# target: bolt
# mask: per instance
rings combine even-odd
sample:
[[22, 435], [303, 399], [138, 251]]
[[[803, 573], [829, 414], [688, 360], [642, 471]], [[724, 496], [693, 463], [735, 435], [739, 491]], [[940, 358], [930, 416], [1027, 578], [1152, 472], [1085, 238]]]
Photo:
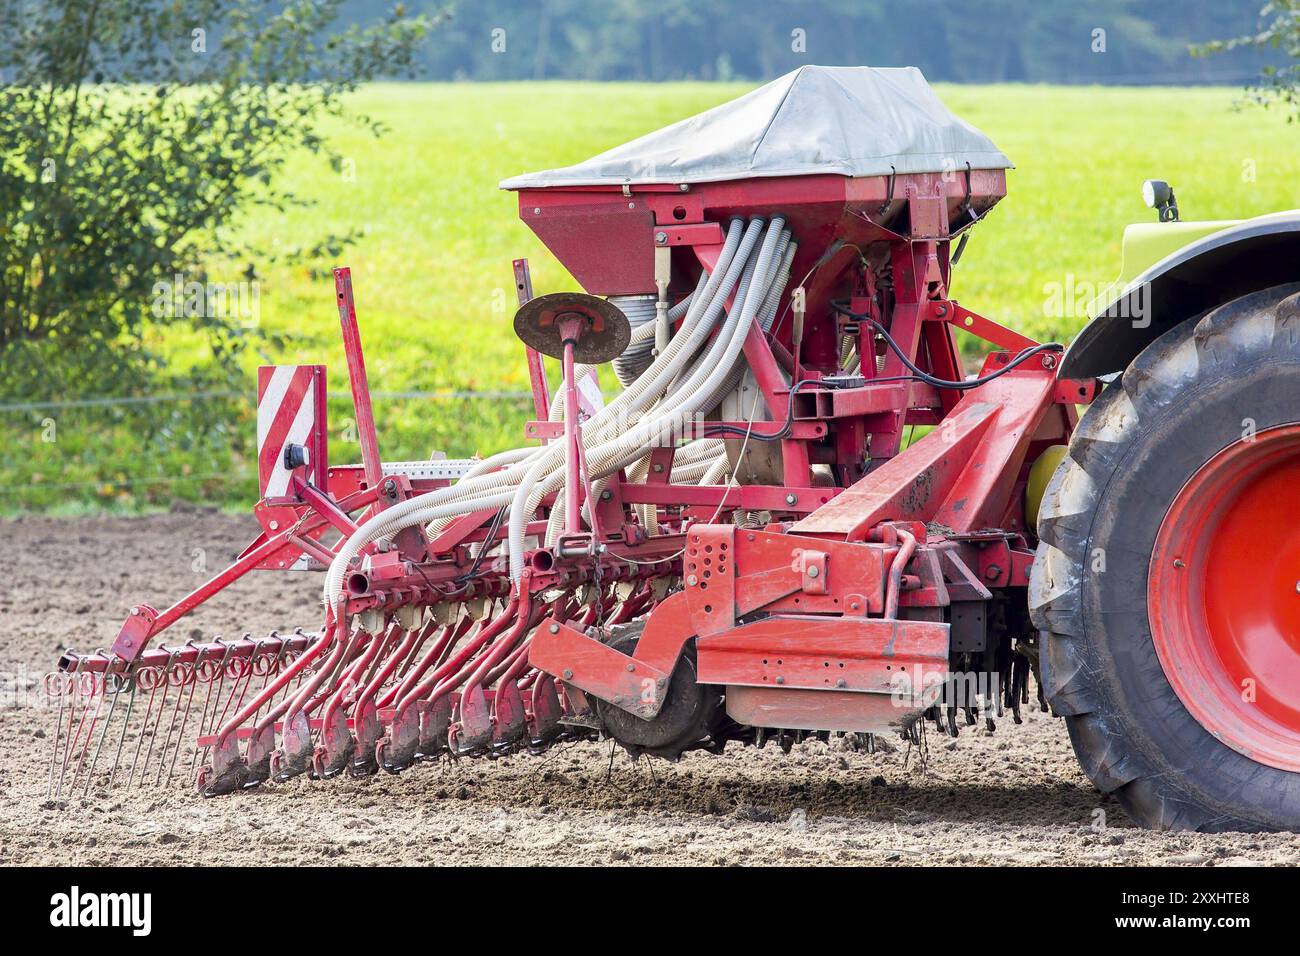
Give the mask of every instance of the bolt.
[[806, 572], [809, 578], [817, 578], [820, 572], [820, 568], [814, 565], [809, 567]]
[[1053, 369], [1056, 365], [1056, 359], [1054, 355], [1050, 354], [1044, 354], [1042, 357], [1042, 365], [1044, 369]]
[[775, 677], [775, 683], [780, 684], [784, 684], [785, 681], [783, 676], [779, 675]]
[[601, 500], [608, 501], [612, 499], [612, 492], [608, 489], [604, 489], [601, 494]]
[[838, 688], [843, 688], [847, 686], [847, 681], [843, 678], [837, 679], [836, 686]]
[[550, 633], [555, 634], [559, 633], [559, 625], [556, 623], [552, 623], [548, 629]]
[[1297, 593], [1300, 593], [1300, 581], [1297, 581], [1296, 585], [1296, 589]]
[[850, 603], [850, 609], [855, 611], [860, 610], [860, 603], [855, 601]]
[[629, 204], [628, 202], [628, 208], [631, 209], [635, 209], [635, 204], [634, 202], [630, 202]]
[[541, 210], [540, 211], [540, 207], [534, 207], [533, 212], [535, 215], [540, 214]]
[[571, 669], [565, 669], [563, 672], [563, 679], [567, 680], [571, 680], [573, 676], [573, 673]]
[[935, 314], [939, 317], [943, 317], [947, 315], [947, 306], [939, 302], [935, 307]]
[[687, 579], [687, 583], [690, 587], [696, 585], [698, 580], [696, 575], [689, 575]]
[[635, 665], [629, 662], [626, 666], [627, 672], [631, 673], [635, 671]]
[[269, 526], [270, 530], [277, 530], [279, 526], [278, 521], [273, 520], [269, 522]]
[[1181, 559], [1176, 558], [1173, 563], [1173, 565], [1176, 569], [1180, 569], [1186, 566]]
[[656, 473], [662, 473], [663, 469], [663, 465], [660, 463], [656, 463], [652, 466], [652, 470]]
[[990, 565], [985, 572], [986, 579], [991, 580], [996, 580], [1000, 577], [1002, 572], [1000, 566], [996, 565]]
[[681, 183], [683, 184], [679, 184], [679, 191], [683, 193], [689, 191], [689, 184]]
[[660, 245], [666, 244], [668, 240], [668, 236], [666, 232], [660, 231], [655, 234], [655, 242]]
[[797, 496], [793, 494], [787, 494], [785, 498], [785, 502], [789, 505], [795, 505], [798, 500]]

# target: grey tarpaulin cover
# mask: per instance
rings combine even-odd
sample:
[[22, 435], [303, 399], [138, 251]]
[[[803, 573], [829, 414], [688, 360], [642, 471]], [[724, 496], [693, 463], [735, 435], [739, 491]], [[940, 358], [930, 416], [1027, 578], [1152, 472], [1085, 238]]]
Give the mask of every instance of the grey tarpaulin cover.
[[889, 68], [804, 66], [741, 97], [637, 139], [572, 166], [514, 177], [501, 183], [503, 189], [580, 185], [701, 183], [751, 178], [831, 173], [856, 177], [902, 174], [956, 170], [1011, 168], [1011, 162], [983, 133], [956, 117], [943, 105], [917, 68]]

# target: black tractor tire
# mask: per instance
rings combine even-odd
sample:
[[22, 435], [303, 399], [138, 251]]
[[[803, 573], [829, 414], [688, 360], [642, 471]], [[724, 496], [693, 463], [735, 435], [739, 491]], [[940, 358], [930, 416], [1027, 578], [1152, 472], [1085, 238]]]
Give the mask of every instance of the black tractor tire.
[[1038, 524], [1039, 545], [1029, 587], [1030, 616], [1042, 635], [1041, 672], [1046, 701], [1064, 720], [1083, 771], [1103, 793], [1113, 794], [1131, 818], [1148, 828], [1210, 831], [1300, 830], [1300, 774], [1253, 760], [1212, 736], [1185, 707], [1166, 676], [1152, 636], [1147, 604], [1149, 567], [1161, 522], [1188, 479], [1210, 458], [1242, 438], [1243, 421], [1250, 418], [1259, 431], [1300, 420], [1300, 282], [1245, 295], [1166, 332], [1143, 351], [1085, 412], [1045, 493]]

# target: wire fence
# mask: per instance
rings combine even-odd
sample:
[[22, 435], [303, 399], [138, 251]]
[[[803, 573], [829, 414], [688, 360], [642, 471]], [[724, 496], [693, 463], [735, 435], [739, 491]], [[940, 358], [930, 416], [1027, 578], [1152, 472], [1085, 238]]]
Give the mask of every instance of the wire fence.
[[[227, 390], [223, 391], [202, 391], [187, 393], [170, 393], [136, 396], [103, 396], [53, 401], [0, 403], [0, 412], [57, 410], [73, 408], [102, 407], [134, 407], [206, 399], [252, 399], [251, 395], [244, 391]], [[372, 399], [510, 399], [531, 398], [533, 393], [526, 391], [416, 391], [374, 391], [370, 393]], [[351, 399], [351, 393], [344, 391], [329, 391], [328, 396], [332, 399]]]
[[[232, 505], [247, 504], [257, 496], [255, 396], [250, 390], [203, 390], [124, 396], [88, 396], [56, 400], [0, 402], [0, 513], [102, 505], [132, 509], [178, 501]], [[523, 441], [521, 409], [532, 404], [531, 391], [505, 390], [407, 390], [371, 392], [373, 401], [394, 403], [384, 418], [383, 437], [386, 456], [395, 459], [425, 457], [434, 447], [456, 456], [490, 452]], [[354, 461], [360, 457], [351, 416], [351, 392], [329, 391], [330, 406], [338, 406], [329, 423], [332, 461]], [[438, 416], [424, 414], [424, 404], [442, 403]], [[228, 403], [218, 412], [201, 407], [209, 402]]]

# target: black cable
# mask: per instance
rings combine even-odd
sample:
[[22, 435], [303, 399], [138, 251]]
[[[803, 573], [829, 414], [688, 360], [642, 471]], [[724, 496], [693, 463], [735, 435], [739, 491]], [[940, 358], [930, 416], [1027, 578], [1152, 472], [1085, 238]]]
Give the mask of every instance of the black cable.
[[802, 387], [809, 384], [819, 384], [821, 379], [803, 379], [791, 386], [787, 406], [787, 413], [785, 422], [780, 430], [768, 435], [758, 434], [751, 429], [742, 429], [734, 426], [726, 425], [706, 426], [711, 434], [723, 433], [743, 438], [748, 437], [753, 440], [768, 442], [781, 440], [788, 437], [792, 429], [793, 421], [793, 403], [794, 394]]
[[989, 382], [1019, 366], [1034, 356], [1049, 351], [1063, 351], [1064, 347], [1058, 343], [1045, 343], [1024, 349], [1006, 365], [984, 376], [960, 381], [952, 381], [941, 379], [928, 373], [916, 366], [883, 326], [869, 315], [855, 312], [843, 304], [843, 300], [832, 300], [830, 304], [832, 309], [859, 322], [866, 322], [883, 337], [887, 345], [909, 370], [913, 372], [913, 376], [895, 376], [888, 379], [867, 379], [871, 383], [895, 380], [919, 380], [940, 389], [969, 390]]
[[495, 514], [489, 526], [483, 543], [466, 573], [455, 579], [456, 583], [463, 583], [473, 578], [481, 564], [488, 550], [492, 547], [504, 516], [508, 510], [508, 506], [502, 506]]

